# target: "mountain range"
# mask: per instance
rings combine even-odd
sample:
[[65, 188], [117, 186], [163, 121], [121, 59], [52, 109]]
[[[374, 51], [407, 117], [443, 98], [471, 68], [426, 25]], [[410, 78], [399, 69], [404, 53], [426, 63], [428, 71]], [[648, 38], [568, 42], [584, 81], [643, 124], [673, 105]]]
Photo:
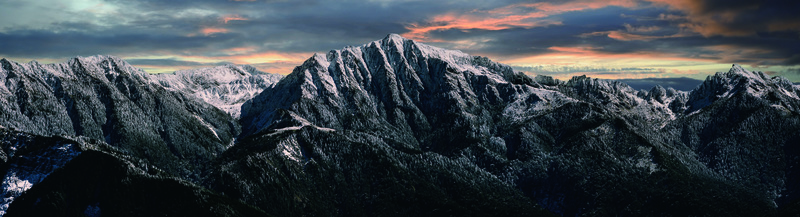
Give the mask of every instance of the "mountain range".
[[794, 216], [800, 209], [800, 88], [783, 78], [747, 70], [735, 63], [729, 71], [716, 73], [688, 92], [659, 86], [639, 91], [622, 82], [577, 76], [565, 81], [546, 76], [531, 77], [487, 58], [439, 48], [391, 34], [380, 40], [312, 56], [286, 76], [261, 72], [247, 65], [229, 65], [164, 74], [148, 74], [113, 56], [78, 57], [58, 64], [20, 63], [0, 59], [0, 174], [4, 174], [0, 212], [8, 216], [130, 216], [153, 215], [188, 216], [686, 216]]

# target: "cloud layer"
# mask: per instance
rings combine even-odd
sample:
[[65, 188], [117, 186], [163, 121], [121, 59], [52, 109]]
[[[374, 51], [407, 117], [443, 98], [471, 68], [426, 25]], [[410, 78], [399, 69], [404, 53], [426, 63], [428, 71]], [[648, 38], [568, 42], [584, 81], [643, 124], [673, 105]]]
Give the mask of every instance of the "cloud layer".
[[461, 0], [441, 1], [391, 0], [352, 1], [280, 0], [224, 1], [217, 0], [175, 1], [135, 0], [80, 0], [67, 2], [56, 0], [27, 1], [7, 0], [0, 3], [0, 57], [21, 61], [36, 59], [60, 60], [79, 55], [107, 54], [120, 56], [151, 71], [159, 72], [225, 63], [252, 64], [267, 72], [286, 73], [313, 53], [366, 43], [393, 32], [429, 44], [489, 57], [530, 73], [567, 77], [579, 73], [614, 78], [685, 77], [701, 78], [716, 71], [726, 71], [730, 63], [738, 63], [800, 82], [800, 75], [792, 70], [800, 66], [800, 17], [795, 10], [800, 7], [796, 1], [766, 1], [622, 0], [600, 1], [571, 0], [517, 1], [513, 0], [481, 2]]

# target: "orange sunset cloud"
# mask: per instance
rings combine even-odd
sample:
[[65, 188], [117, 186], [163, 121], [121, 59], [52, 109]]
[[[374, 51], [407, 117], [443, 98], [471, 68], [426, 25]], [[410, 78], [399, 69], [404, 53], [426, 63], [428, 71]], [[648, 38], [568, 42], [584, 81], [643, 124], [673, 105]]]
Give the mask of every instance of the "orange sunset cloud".
[[[545, 2], [516, 4], [486, 11], [474, 11], [466, 14], [452, 13], [447, 13], [435, 16], [427, 22], [423, 23], [413, 23], [407, 25], [408, 33], [403, 34], [404, 37], [430, 42], [441, 42], [427, 36], [428, 33], [438, 31], [454, 29], [467, 30], [473, 29], [490, 30], [501, 30], [513, 28], [527, 28], [544, 27], [554, 25], [561, 25], [561, 21], [542, 19], [552, 15], [568, 12], [595, 9], [611, 6], [634, 7], [638, 4], [632, 0], [613, 0], [600, 2], [590, 1], [578, 1], [556, 4]], [[532, 12], [523, 12], [519, 9], [532, 9]]]
[[224, 17], [220, 18], [221, 21], [226, 24], [230, 21], [244, 21], [249, 20], [249, 19], [242, 17], [238, 15], [229, 15], [225, 16], [222, 16]]
[[225, 33], [229, 32], [229, 30], [224, 28], [214, 27], [205, 27], [201, 29], [200, 32], [205, 35], [209, 35], [217, 33]]

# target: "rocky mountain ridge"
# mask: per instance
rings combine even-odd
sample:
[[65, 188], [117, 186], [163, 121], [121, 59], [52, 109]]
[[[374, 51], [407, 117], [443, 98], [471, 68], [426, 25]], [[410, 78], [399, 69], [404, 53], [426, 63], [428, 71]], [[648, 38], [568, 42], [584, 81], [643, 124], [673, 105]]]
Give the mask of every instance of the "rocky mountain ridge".
[[[138, 152], [118, 140], [71, 132], [69, 127], [53, 124], [28, 128], [28, 124], [63, 109], [57, 105], [39, 109], [27, 94], [60, 103], [50, 84], [20, 71], [27, 66], [3, 60], [3, 72], [7, 93], [5, 102], [9, 116], [0, 125], [38, 136], [65, 134], [119, 149], [111, 158], [93, 156], [80, 159], [130, 159], [162, 177], [179, 180], [203, 192], [203, 198], [240, 201], [257, 210], [230, 204], [231, 210], [286, 216], [459, 215], [566, 216], [655, 216], [720, 215], [739, 216], [796, 214], [800, 194], [800, 149], [795, 141], [800, 140], [800, 90], [785, 79], [752, 72], [735, 64], [730, 71], [711, 76], [689, 93], [659, 86], [640, 92], [622, 83], [579, 76], [563, 82], [546, 76], [530, 77], [485, 58], [430, 46], [392, 34], [380, 40], [312, 56], [290, 74], [242, 104], [239, 119], [217, 108], [241, 100], [223, 96], [236, 92], [227, 84], [258, 73], [244, 67], [226, 66], [153, 78], [112, 59], [96, 61], [97, 69], [86, 71], [133, 77], [136, 82], [114, 84], [124, 97], [111, 97], [113, 103], [144, 102], [131, 92], [177, 97], [181, 103], [173, 103], [169, 114], [142, 112], [161, 119], [191, 117], [182, 125], [186, 130], [167, 135], [163, 147], [183, 147], [175, 149]], [[14, 202], [8, 207], [9, 215], [34, 210], [120, 210], [110, 205], [82, 199], [82, 204], [48, 207], [36, 204], [61, 204], [68, 199], [45, 196], [69, 191], [47, 185], [41, 191], [11, 195], [24, 202], [16, 212]], [[186, 158], [181, 150], [204, 150], [206, 157]], [[213, 145], [174, 145], [177, 141], [215, 141]], [[85, 165], [86, 160], [77, 163], [65, 162], [63, 173], [81, 173], [70, 164]], [[151, 152], [177, 156], [156, 162]], [[41, 183], [70, 180], [63, 175], [43, 179]], [[36, 84], [44, 88], [27, 88], [24, 95], [16, 90]], [[112, 128], [125, 136], [131, 128]], [[180, 193], [192, 202], [197, 194]], [[95, 86], [103, 87], [104, 81], [94, 81]], [[16, 139], [8, 133], [3, 141]], [[41, 116], [36, 110], [52, 111]], [[5, 192], [18, 192], [10, 185]], [[238, 93], [252, 93], [252, 87]]]

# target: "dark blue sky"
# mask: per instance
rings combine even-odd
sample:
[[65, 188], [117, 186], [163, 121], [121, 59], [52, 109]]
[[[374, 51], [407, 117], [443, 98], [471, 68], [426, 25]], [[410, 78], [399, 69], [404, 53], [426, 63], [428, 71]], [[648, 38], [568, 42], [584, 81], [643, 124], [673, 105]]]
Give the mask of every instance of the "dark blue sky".
[[101, 54], [119, 56], [150, 72], [163, 72], [229, 63], [250, 64], [264, 71], [284, 74], [313, 54], [352, 45], [360, 45], [394, 33], [428, 44], [488, 57], [526, 72], [565, 78], [583, 74], [600, 78], [688, 77], [699, 79], [718, 71], [727, 71], [731, 63], [741, 64], [747, 68], [800, 81], [800, 17], [798, 1], [750, 1], [734, 0], [692, 1], [688, 0], [528, 1], [400, 1], [384, 0], [358, 1], [274, 0], [263, 1], [187, 0], [162, 1], [150, 0], [37, 0], [0, 0], [0, 56], [17, 61], [61, 62], [71, 57]]

